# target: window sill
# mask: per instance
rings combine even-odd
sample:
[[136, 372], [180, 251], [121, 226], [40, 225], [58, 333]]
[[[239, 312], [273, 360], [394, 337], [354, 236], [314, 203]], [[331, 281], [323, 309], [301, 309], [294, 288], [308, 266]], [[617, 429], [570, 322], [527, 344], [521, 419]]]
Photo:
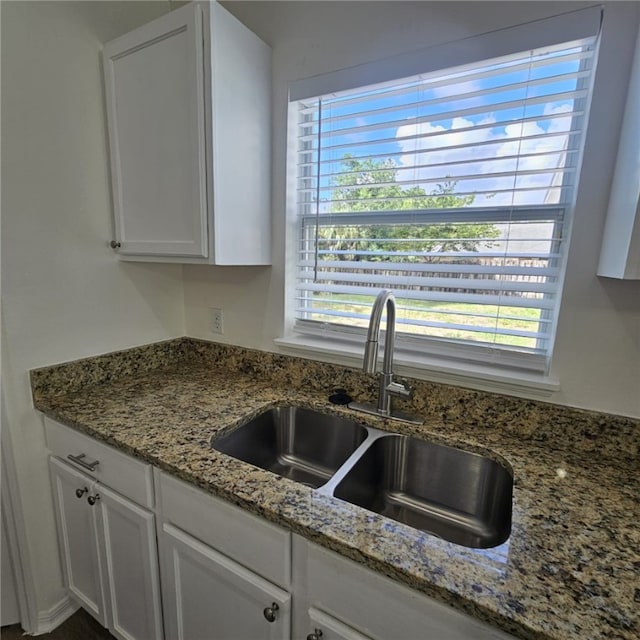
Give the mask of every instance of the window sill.
[[[445, 359], [428, 356], [407, 349], [396, 343], [394, 354], [394, 373], [401, 376], [485, 391], [527, 398], [549, 398], [561, 388], [557, 380], [546, 375], [501, 369], [470, 363], [454, 363]], [[318, 337], [304, 334], [295, 334], [273, 340], [281, 352], [330, 363], [356, 368], [361, 367], [365, 340]]]

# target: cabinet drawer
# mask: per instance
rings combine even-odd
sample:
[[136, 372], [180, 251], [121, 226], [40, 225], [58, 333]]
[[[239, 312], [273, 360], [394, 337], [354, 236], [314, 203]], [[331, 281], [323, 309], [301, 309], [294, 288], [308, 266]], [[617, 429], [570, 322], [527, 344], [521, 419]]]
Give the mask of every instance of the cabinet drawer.
[[[45, 416], [44, 420], [46, 439], [49, 450], [54, 454], [81, 471], [141, 505], [151, 509], [154, 505], [153, 480], [151, 466], [122, 453], [113, 448], [50, 419]], [[98, 465], [91, 465], [94, 461], [98, 461]], [[88, 467], [94, 466], [93, 470]]]
[[278, 586], [288, 590], [291, 579], [291, 536], [289, 532], [184, 482], [156, 470], [156, 482], [159, 510], [163, 521], [170, 523]]

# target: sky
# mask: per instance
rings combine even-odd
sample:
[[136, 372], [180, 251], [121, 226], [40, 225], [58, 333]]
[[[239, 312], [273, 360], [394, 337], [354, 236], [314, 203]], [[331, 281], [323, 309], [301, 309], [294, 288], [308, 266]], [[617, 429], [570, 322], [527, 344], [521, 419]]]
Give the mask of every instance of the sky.
[[[323, 101], [322, 174], [341, 172], [343, 156], [348, 153], [357, 157], [391, 158], [397, 167], [396, 182], [408, 187], [418, 184], [428, 193], [447, 180], [455, 180], [457, 192], [476, 194], [471, 207], [556, 203], [560, 196], [560, 189], [549, 189], [560, 176], [557, 168], [568, 165], [564, 183], [574, 184], [576, 176], [571, 166], [576, 160], [576, 136], [567, 136], [572, 124], [571, 111], [580, 109], [569, 94], [581, 82], [579, 49], [533, 57], [529, 59], [490, 63], [459, 73], [454, 70], [435, 78], [414, 79], [395, 89], [370, 90], [366, 93], [347, 92]], [[333, 182], [326, 174], [320, 181], [320, 201], [330, 201]], [[323, 210], [329, 213], [331, 205], [326, 203]]]

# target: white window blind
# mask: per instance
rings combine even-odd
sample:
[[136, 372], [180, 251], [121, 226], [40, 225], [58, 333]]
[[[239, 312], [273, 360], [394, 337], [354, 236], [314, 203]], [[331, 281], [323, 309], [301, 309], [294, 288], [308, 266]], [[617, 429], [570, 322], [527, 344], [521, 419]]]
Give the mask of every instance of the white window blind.
[[436, 342], [465, 358], [486, 360], [488, 350], [505, 353], [504, 361], [540, 371], [546, 367], [553, 340], [572, 207], [579, 171], [593, 67], [596, 36], [415, 76], [299, 100], [293, 103], [297, 121], [296, 194], [298, 225], [298, 246], [295, 312], [297, 331], [365, 330], [374, 298], [381, 288], [393, 289], [398, 303], [397, 331], [408, 340]]

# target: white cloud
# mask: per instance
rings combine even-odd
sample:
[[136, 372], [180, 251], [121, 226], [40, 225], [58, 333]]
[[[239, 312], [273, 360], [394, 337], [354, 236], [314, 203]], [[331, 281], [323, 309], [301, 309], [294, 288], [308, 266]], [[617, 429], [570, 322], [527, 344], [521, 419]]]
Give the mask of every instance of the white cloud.
[[[568, 136], [564, 134], [570, 129], [571, 117], [562, 115], [572, 110], [569, 104], [545, 105], [544, 116], [555, 116], [545, 120], [480, 128], [473, 127], [496, 123], [490, 115], [477, 123], [462, 117], [453, 118], [450, 128], [426, 123], [400, 126], [397, 130], [398, 143], [405, 154], [400, 157], [397, 179], [403, 181], [433, 180], [433, 189], [438, 183], [464, 175], [475, 177], [458, 180], [458, 191], [474, 191], [490, 194], [498, 190], [517, 188], [540, 188], [536, 191], [495, 193], [494, 197], [476, 196], [475, 205], [505, 205], [512, 204], [529, 204], [558, 201], [559, 189], [550, 189], [558, 183], [560, 174], [552, 171], [564, 163]], [[556, 132], [557, 136], [520, 140], [524, 136], [529, 137]], [[517, 175], [517, 172], [547, 170], [547, 172], [530, 175]], [[509, 157], [530, 154], [549, 154], [517, 158]], [[409, 140], [401, 139], [410, 136], [427, 136]], [[490, 174], [507, 173], [499, 178]], [[413, 168], [417, 165], [431, 165], [420, 168]], [[435, 166], [441, 163], [460, 163]]]

